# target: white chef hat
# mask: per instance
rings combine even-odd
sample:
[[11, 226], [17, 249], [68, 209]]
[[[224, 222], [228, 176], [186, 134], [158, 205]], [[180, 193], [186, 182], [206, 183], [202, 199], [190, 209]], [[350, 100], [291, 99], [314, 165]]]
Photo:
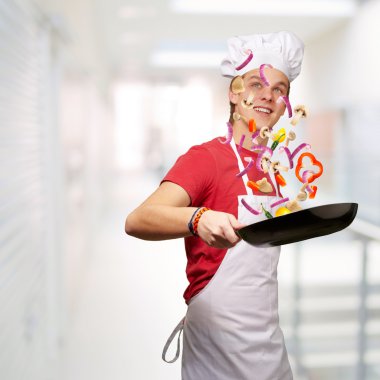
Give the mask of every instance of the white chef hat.
[[228, 48], [228, 54], [221, 63], [221, 67], [222, 75], [228, 77], [234, 77], [238, 75], [242, 75], [251, 70], [258, 68], [263, 64], [269, 64], [281, 71], [288, 77], [289, 81], [293, 81], [300, 73], [304, 49], [304, 45], [302, 41], [291, 32], [282, 31], [280, 32], [265, 34], [259, 34], [233, 37], [227, 40]]

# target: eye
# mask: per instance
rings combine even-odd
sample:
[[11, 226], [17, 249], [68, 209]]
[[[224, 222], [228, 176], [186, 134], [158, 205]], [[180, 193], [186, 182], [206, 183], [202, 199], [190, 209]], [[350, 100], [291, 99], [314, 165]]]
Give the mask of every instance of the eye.
[[275, 87], [274, 89], [274, 93], [275, 92], [282, 95], [284, 93], [283, 89], [279, 87]]
[[260, 82], [252, 82], [250, 86], [254, 88], [259, 89], [263, 86], [262, 85]]

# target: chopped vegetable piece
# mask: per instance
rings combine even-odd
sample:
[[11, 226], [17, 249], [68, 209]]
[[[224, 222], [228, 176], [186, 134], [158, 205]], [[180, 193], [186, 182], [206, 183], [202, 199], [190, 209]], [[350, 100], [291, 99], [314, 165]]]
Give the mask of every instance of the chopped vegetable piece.
[[314, 199], [316, 195], [317, 189], [318, 189], [317, 186], [313, 186], [315, 185], [311, 186], [312, 192], [309, 193], [309, 197], [310, 199]]
[[303, 105], [297, 105], [294, 109], [295, 114], [293, 118], [290, 123], [292, 124], [290, 125], [296, 126], [300, 120], [301, 118], [305, 118], [308, 116], [308, 112], [307, 108]]
[[310, 183], [314, 181], [314, 180], [322, 175], [323, 171], [323, 167], [322, 163], [317, 160], [313, 154], [309, 152], [304, 152], [306, 153], [301, 154], [299, 158], [298, 157], [297, 165], [295, 171], [295, 173], [300, 182], [304, 182], [300, 174], [300, 170], [305, 167], [304, 163], [303, 161], [305, 157], [308, 157], [313, 165], [313, 166], [317, 166], [319, 170], [315, 173], [315, 172], [310, 171], [310, 176], [308, 176], [307, 181]]
[[273, 191], [273, 187], [272, 187], [271, 183], [268, 182], [267, 178], [263, 177], [262, 179], [256, 182], [259, 187], [259, 191], [265, 193], [269, 193]]
[[285, 130], [284, 133], [275, 139], [274, 143], [273, 141], [271, 148], [273, 152], [274, 151], [276, 147], [277, 147], [279, 143], [283, 141], [285, 139], [286, 135]]
[[249, 124], [248, 122], [249, 130], [251, 133], [256, 131], [257, 127], [256, 129], [256, 124], [254, 119], [249, 119]]
[[290, 104], [290, 102], [287, 96], [280, 96], [277, 100], [276, 102], [279, 103], [280, 101], [284, 102], [288, 111], [288, 117], [291, 118], [292, 116], [292, 108]]
[[286, 134], [285, 128], [281, 128], [280, 130], [273, 134], [272, 139], [275, 141], [283, 142], [285, 140]]
[[273, 68], [273, 66], [269, 64], [261, 64], [260, 68], [259, 69], [260, 77], [263, 82], [267, 86], [271, 85], [265, 76], [264, 70], [266, 68], [264, 67]]
[[291, 213], [291, 212], [288, 208], [284, 207], [281, 207], [276, 210], [275, 215], [277, 217], [285, 215]]
[[225, 141], [221, 141], [219, 138], [219, 141], [223, 144], [227, 144], [231, 142], [233, 134], [233, 127], [231, 123], [229, 122], [227, 122], [228, 131]]
[[247, 183], [247, 186], [253, 190], [259, 191], [259, 185], [255, 182], [251, 180], [250, 179]]
[[302, 149], [309, 149], [311, 148], [310, 144], [305, 143], [301, 143], [291, 154], [291, 158], [293, 159]]
[[239, 144], [239, 146], [237, 148], [238, 151], [240, 152], [242, 149], [244, 141], [246, 136], [243, 134], [241, 137]]
[[240, 70], [244, 68], [252, 59], [253, 58], [253, 54], [251, 50], [247, 50], [246, 53], [247, 51], [248, 56], [244, 62], [238, 66], [237, 65], [236, 70]]
[[298, 211], [302, 210], [302, 208], [297, 200], [292, 200], [286, 203], [286, 207], [292, 212]]
[[290, 131], [287, 136], [285, 141], [285, 145], [286, 147], [288, 146], [290, 141], [294, 141], [296, 139], [296, 135], [294, 131]]
[[249, 205], [244, 199], [243, 197], [241, 200], [241, 202], [245, 208], [246, 207], [252, 214], [257, 215], [258, 215], [262, 212], [257, 210], [256, 210]]
[[285, 179], [284, 178], [281, 174], [277, 173], [275, 176], [275, 178], [276, 182], [280, 185], [279, 186], [283, 187], [287, 184]]
[[292, 169], [294, 165], [292, 156], [290, 151], [288, 147], [284, 146], [286, 147], [281, 146], [279, 149], [279, 151], [280, 153], [285, 152], [287, 155], [289, 161], [290, 169]]
[[231, 84], [231, 90], [234, 94], [238, 94], [244, 92], [245, 90], [244, 82], [242, 77], [240, 76], [236, 76], [233, 80]]
[[277, 201], [270, 205], [272, 208], [277, 206], [281, 204], [289, 201], [289, 198], [287, 197], [285, 198], [283, 198]]
[[261, 152], [258, 155], [256, 163], [256, 168], [261, 171], [264, 171], [262, 167], [261, 166], [261, 162], [264, 157], [265, 154], [267, 154], [271, 157], [273, 153], [273, 151], [269, 148], [265, 146], [258, 145], [254, 145], [252, 148], [253, 151], [258, 150]]
[[247, 173], [252, 166], [253, 166], [254, 160], [251, 158], [248, 164], [240, 173], [236, 174], [237, 177], [240, 177]]
[[261, 138], [263, 138], [263, 139], [267, 137], [271, 137], [271, 134], [269, 130], [269, 127], [266, 126], [261, 128], [259, 133]]
[[269, 218], [273, 218], [273, 216], [270, 212], [265, 209], [262, 203], [261, 204], [262, 208], [266, 217]]

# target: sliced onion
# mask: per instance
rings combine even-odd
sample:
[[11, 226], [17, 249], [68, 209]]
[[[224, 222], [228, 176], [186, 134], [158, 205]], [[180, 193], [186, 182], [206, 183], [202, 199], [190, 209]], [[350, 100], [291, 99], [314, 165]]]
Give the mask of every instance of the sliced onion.
[[260, 211], [258, 211], [254, 209], [250, 206], [249, 206], [247, 202], [242, 198], [241, 200], [241, 204], [242, 203], [244, 207], [246, 207], [248, 211], [249, 211], [253, 214], [255, 215], [259, 215], [261, 213], [261, 209]]
[[302, 149], [306, 149], [310, 150], [311, 148], [310, 144], [304, 143], [300, 144], [292, 153], [291, 156], [292, 160]]
[[287, 197], [285, 198], [283, 198], [277, 201], [270, 205], [271, 208], [275, 207], [279, 205], [288, 201], [289, 201], [289, 198]]
[[269, 64], [262, 64], [259, 69], [260, 77], [262, 81], [263, 81], [266, 86], [269, 86], [270, 84], [266, 77], [265, 78], [265, 74], [264, 71], [265, 67], [273, 68], [273, 66]]
[[271, 158], [273, 154], [273, 150], [268, 147], [259, 145], [254, 145], [252, 148], [252, 150], [259, 150], [260, 152], [258, 155], [256, 163], [256, 168], [261, 171], [263, 172], [263, 170], [261, 166], [261, 162], [263, 158], [266, 153], [269, 153], [270, 157], [268, 158]]
[[225, 141], [221, 141], [219, 138], [219, 140], [222, 144], [226, 144], [231, 142], [233, 134], [233, 128], [231, 123], [229, 122], [227, 122], [228, 131]]
[[255, 161], [251, 158], [249, 161], [249, 163], [247, 165], [240, 173], [236, 174], [237, 177], [240, 177], [247, 173], [252, 167], [254, 162]]
[[248, 50], [249, 54], [245, 61], [234, 69], [239, 70], [240, 70], [244, 68], [252, 59], [253, 58], [253, 54], [251, 50]]
[[302, 173], [302, 177], [303, 183], [309, 182], [308, 181], [308, 180], [310, 177], [311, 175], [312, 177], [313, 173], [311, 170], [306, 170]]
[[279, 149], [279, 153], [285, 152], [287, 156], [289, 161], [290, 168], [291, 170], [294, 166], [293, 159], [290, 151], [288, 147], [285, 146], [281, 146]]
[[239, 153], [242, 149], [244, 141], [246, 136], [244, 135], [242, 135], [240, 140], [238, 148], [237, 149]]
[[[257, 130], [252, 134], [251, 139], [254, 144], [255, 144], [254, 140], [259, 136], [260, 130]], [[251, 149], [254, 149], [252, 148], [256, 145], [253, 145]]]
[[287, 96], [281, 96], [277, 99], [276, 103], [279, 103], [280, 101], [284, 102], [287, 108], [288, 112], [288, 117], [291, 118], [292, 116], [292, 108], [289, 100]]
[[[302, 179], [304, 184], [307, 183], [308, 183], [308, 178], [314, 174], [311, 170], [305, 170], [302, 174]], [[306, 186], [306, 190], [310, 193], [314, 192], [313, 191], [309, 184]]]

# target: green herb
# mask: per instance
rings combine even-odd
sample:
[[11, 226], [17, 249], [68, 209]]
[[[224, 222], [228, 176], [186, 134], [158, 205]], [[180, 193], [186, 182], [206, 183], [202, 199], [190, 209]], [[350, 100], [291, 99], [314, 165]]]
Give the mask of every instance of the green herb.
[[273, 152], [278, 145], [281, 139], [285, 134], [283, 134], [279, 136], [279, 138], [274, 141], [271, 147], [271, 149]]
[[266, 217], [269, 218], [273, 218], [273, 216], [270, 212], [265, 209], [262, 203], [261, 204], [262, 208]]

